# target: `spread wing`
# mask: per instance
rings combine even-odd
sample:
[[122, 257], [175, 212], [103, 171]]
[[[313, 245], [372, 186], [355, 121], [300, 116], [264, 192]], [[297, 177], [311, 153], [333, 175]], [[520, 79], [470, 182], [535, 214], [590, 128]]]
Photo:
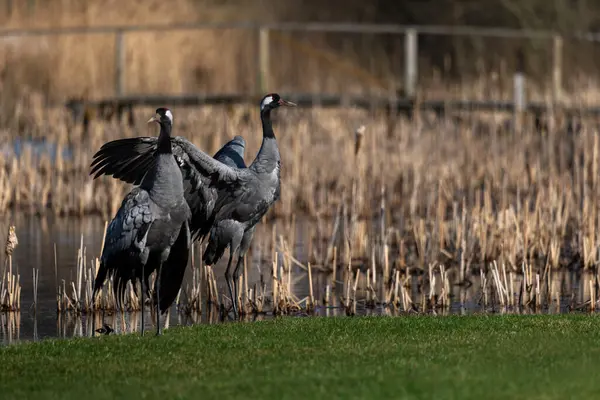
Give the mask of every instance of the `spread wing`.
[[[102, 175], [108, 175], [128, 183], [139, 184], [148, 170], [156, 161], [157, 137], [137, 137], [120, 139], [105, 143], [93, 157], [90, 175], [94, 175], [94, 179]], [[203, 177], [218, 181], [231, 181], [236, 179], [237, 175], [235, 169], [240, 160], [231, 158], [231, 155], [240, 155], [239, 151], [233, 151], [228, 148], [234, 145], [239, 148], [239, 142], [235, 139], [228, 143], [234, 142], [227, 148], [223, 148], [216, 154], [223, 160], [229, 161], [225, 164], [211, 157], [199, 149], [186, 139], [182, 137], [171, 137], [173, 153], [184, 175], [184, 179], [189, 179], [196, 183], [201, 182]], [[242, 156], [245, 147], [245, 143], [241, 147]]]
[[94, 156], [90, 168], [91, 168], [90, 175], [95, 175], [94, 179], [102, 175], [111, 175], [115, 178], [135, 185], [139, 185], [147, 171], [154, 165], [157, 158], [153, 156], [157, 147], [157, 137], [137, 137], [120, 139], [105, 143]]
[[244, 161], [245, 141], [242, 137], [238, 135], [224, 145], [213, 157], [224, 164], [234, 168], [246, 168], [246, 165]]
[[[235, 181], [238, 177], [237, 168], [245, 168], [244, 159], [245, 142], [242, 137], [236, 136], [215, 154], [214, 158], [207, 155], [186, 139], [181, 137], [171, 137], [173, 154], [181, 170], [184, 183], [184, 195], [192, 213], [189, 229], [195, 239], [204, 237], [210, 228], [211, 218], [217, 195], [216, 191], [211, 184]], [[125, 182], [137, 185], [141, 182], [147, 171], [154, 165], [156, 159], [157, 137], [139, 137], [119, 139], [104, 144], [94, 156], [91, 166], [90, 174], [94, 175], [94, 179], [102, 175], [110, 175]]]

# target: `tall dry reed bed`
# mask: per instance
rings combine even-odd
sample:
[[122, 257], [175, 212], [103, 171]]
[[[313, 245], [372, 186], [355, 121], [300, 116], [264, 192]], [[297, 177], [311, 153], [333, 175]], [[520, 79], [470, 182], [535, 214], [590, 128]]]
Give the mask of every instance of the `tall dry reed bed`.
[[[343, 294], [338, 286], [336, 295], [348, 306], [355, 292], [365, 288], [366, 302], [398, 302], [411, 309], [410, 276], [420, 276], [418, 284], [439, 287], [430, 297], [442, 300], [453, 282], [468, 286], [477, 278], [484, 287], [496, 287], [496, 299], [510, 306], [509, 292], [536, 302], [553, 271], [563, 268], [596, 270], [600, 230], [598, 167], [599, 139], [592, 121], [583, 121], [582, 129], [570, 134], [559, 124], [539, 134], [530, 123], [516, 133], [501, 115], [455, 116], [440, 120], [423, 112], [412, 121], [400, 118], [390, 132], [387, 116], [358, 110], [299, 109], [277, 113], [276, 130], [282, 154], [282, 197], [266, 220], [279, 219], [278, 233], [267, 244], [265, 264], [276, 263], [269, 278], [270, 300], [277, 309], [278, 300], [292, 298], [278, 282], [286, 280], [287, 263], [306, 271], [335, 272], [324, 297], [332, 296], [336, 285], [343, 284]], [[8, 148], [0, 169], [0, 203], [5, 211], [10, 207], [41, 213], [74, 214], [100, 213], [107, 219], [112, 217], [129, 187], [107, 176], [93, 182], [88, 175], [91, 156], [104, 142], [120, 137], [157, 134], [141, 123], [132, 130], [114, 123], [94, 122], [87, 137], [68, 124], [62, 111], [23, 108], [23, 118], [27, 117], [24, 134], [51, 142], [71, 153], [57, 152], [55, 161], [49, 154], [36, 155], [26, 147], [19, 158]], [[177, 109], [176, 132], [211, 154], [235, 134], [242, 134], [247, 141], [246, 159], [250, 162], [260, 145], [260, 124], [256, 109], [208, 107], [196, 110]], [[244, 281], [247, 309], [262, 309], [266, 295], [264, 286]], [[214, 280], [213, 272], [198, 265], [193, 285], [183, 296], [199, 303], [199, 282]], [[309, 217], [304, 255], [294, 251], [295, 220]], [[78, 283], [65, 289], [89, 303], [86, 285]], [[83, 282], [95, 267], [83, 263], [80, 268]], [[137, 122], [153, 111], [149, 109], [136, 111]], [[18, 134], [11, 130], [4, 132], [9, 144]], [[308, 308], [316, 297], [313, 293], [301, 303]], [[597, 279], [593, 278], [589, 291], [597, 293]], [[299, 298], [284, 304], [299, 304]]]

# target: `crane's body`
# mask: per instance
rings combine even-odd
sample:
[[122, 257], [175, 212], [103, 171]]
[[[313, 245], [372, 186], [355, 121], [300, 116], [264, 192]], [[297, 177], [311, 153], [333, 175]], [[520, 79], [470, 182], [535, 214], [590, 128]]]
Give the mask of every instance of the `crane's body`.
[[[122, 301], [126, 283], [139, 279], [147, 285], [147, 277], [154, 271], [158, 271], [155, 288], [157, 317], [157, 334], [160, 334], [159, 314], [166, 311], [175, 299], [180, 288], [187, 263], [191, 239], [188, 224], [191, 212], [184, 196], [182, 174], [171, 151], [169, 138], [172, 115], [167, 109], [157, 109], [157, 115], [150, 121], [159, 121], [161, 129], [155, 163], [151, 165], [138, 187], [134, 188], [125, 198], [107, 230], [99, 270], [95, 280], [93, 299], [108, 275], [114, 276], [115, 295], [118, 302]], [[146, 291], [142, 287], [142, 311], [144, 307], [144, 295]], [[142, 312], [142, 334], [144, 329]]]

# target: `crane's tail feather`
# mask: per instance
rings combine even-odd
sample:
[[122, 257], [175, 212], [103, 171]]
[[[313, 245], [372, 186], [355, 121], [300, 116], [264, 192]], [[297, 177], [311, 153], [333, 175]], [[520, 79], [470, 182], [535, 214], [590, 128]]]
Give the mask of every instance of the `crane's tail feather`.
[[207, 265], [214, 265], [217, 261], [221, 259], [228, 245], [220, 245], [217, 240], [215, 240], [211, 237], [210, 237], [205, 251], [203, 255], [203, 262]]
[[92, 299], [96, 299], [95, 298], [98, 292], [102, 287], [106, 279], [108, 270], [103, 262], [101, 262], [99, 267], [98, 272], [95, 278]]

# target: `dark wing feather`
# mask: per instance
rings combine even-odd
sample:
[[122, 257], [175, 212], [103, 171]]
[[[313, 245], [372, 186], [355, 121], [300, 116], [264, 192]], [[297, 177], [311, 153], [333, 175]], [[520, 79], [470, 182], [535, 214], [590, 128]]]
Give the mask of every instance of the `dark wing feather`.
[[235, 181], [238, 177], [237, 169], [224, 164], [203, 152], [185, 138], [178, 136], [172, 138], [172, 141], [184, 151], [187, 155], [192, 168], [200, 175], [211, 179], [211, 181], [219, 181], [228, 182]]
[[[183, 137], [172, 137], [171, 140], [174, 157], [181, 170], [184, 183], [184, 195], [192, 213], [189, 227], [193, 240], [202, 239], [208, 233], [212, 224], [213, 211], [217, 196], [217, 192], [211, 183], [230, 182], [237, 179], [236, 167], [245, 168], [243, 157], [246, 143], [242, 137], [236, 136], [214, 155], [218, 160], [207, 155]], [[119, 139], [104, 144], [94, 157], [91, 167], [91, 174], [95, 174], [94, 179], [101, 175], [110, 175], [127, 183], [140, 184], [145, 174], [152, 166], [156, 159], [157, 137], [138, 137]]]
[[160, 310], [163, 314], [169, 308], [177, 296], [182, 284], [188, 261], [191, 239], [187, 220], [182, 226], [176, 241], [171, 248], [168, 259], [163, 264], [161, 272], [159, 305]]
[[116, 215], [108, 226], [105, 238], [105, 243], [101, 258], [101, 264], [94, 285], [94, 295], [102, 286], [107, 276], [114, 275], [119, 282], [114, 282], [115, 288], [123, 288], [127, 280], [135, 276], [135, 269], [146, 262], [147, 253], [143, 251], [146, 246], [146, 241], [149, 229], [154, 219], [152, 213], [150, 199], [147, 192], [139, 188], [134, 188], [124, 199]]
[[[172, 138], [173, 148], [184, 178], [184, 195], [192, 213], [192, 217], [190, 221], [190, 230], [193, 240], [202, 240], [208, 233], [214, 219], [213, 211], [218, 195], [213, 183], [214, 179], [230, 182], [236, 180], [238, 173], [235, 167], [236, 163], [243, 162], [244, 141], [240, 136], [227, 143], [216, 155], [220, 160], [209, 157], [186, 139], [181, 137]], [[220, 161], [226, 161], [231, 167]], [[212, 170], [212, 175], [207, 173]]]
[[256, 215], [266, 212], [270, 204], [264, 193], [261, 193], [253, 181], [256, 177], [251, 171], [245, 171], [240, 175], [239, 184], [227, 185], [222, 185], [219, 189], [217, 202], [215, 206], [216, 211], [215, 216], [215, 220], [233, 219], [240, 222], [253, 222], [256, 218], [261, 219]]
[[135, 138], [127, 138], [115, 140], [104, 144], [94, 156], [92, 161], [90, 175], [94, 175], [94, 179], [102, 175], [112, 175], [116, 178], [128, 183], [140, 182], [145, 174], [156, 158], [154, 155], [157, 147], [157, 137], [137, 137]]
[[[192, 211], [192, 219], [190, 224], [193, 240], [202, 240], [208, 235], [214, 219], [213, 210], [218, 197], [218, 193], [216, 188], [210, 185], [210, 181], [203, 177], [203, 186], [198, 190], [202, 191], [201, 195], [195, 195], [186, 189], [186, 199]], [[247, 168], [244, 161], [245, 141], [241, 136], [236, 136], [224, 145], [214, 156], [215, 159], [233, 168]]]
[[246, 165], [244, 161], [245, 144], [245, 140], [240, 136], [236, 136], [228, 142], [215, 154], [213, 158], [232, 168], [246, 168]]

